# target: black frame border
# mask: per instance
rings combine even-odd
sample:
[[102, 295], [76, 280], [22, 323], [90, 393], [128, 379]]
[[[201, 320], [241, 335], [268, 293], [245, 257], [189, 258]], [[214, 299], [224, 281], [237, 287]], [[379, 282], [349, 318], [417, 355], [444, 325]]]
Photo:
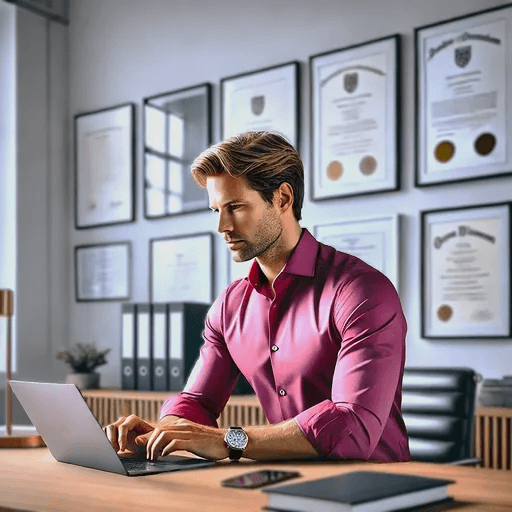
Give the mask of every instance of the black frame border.
[[[396, 33], [391, 35], [340, 48], [335, 49], [309, 56], [309, 68], [310, 90], [309, 106], [310, 122], [310, 198], [311, 202], [320, 202], [343, 198], [365, 196], [398, 191], [401, 187], [402, 157], [402, 137], [401, 133], [402, 117], [402, 106], [400, 101], [402, 88], [402, 37], [400, 33]], [[340, 53], [361, 47], [395, 39], [395, 106], [396, 126], [394, 139], [396, 142], [396, 162], [394, 179], [395, 183], [391, 188], [387, 187], [381, 189], [351, 193], [319, 198], [314, 198], [314, 164], [315, 160], [314, 145], [314, 116], [315, 114], [313, 106], [314, 98], [313, 75], [313, 62], [315, 59], [336, 53]]]
[[[79, 230], [110, 226], [130, 223], [135, 221], [136, 203], [136, 106], [134, 102], [130, 102], [108, 107], [93, 111], [85, 112], [74, 115], [74, 199], [75, 221], [75, 229]], [[120, 109], [130, 107], [131, 111], [131, 151], [130, 153], [132, 162], [131, 169], [131, 199], [132, 205], [131, 212], [131, 216], [125, 220], [86, 225], [78, 225], [78, 143], [77, 128], [78, 122], [80, 117], [90, 116], [114, 110]]]
[[[132, 242], [128, 240], [120, 241], [79, 245], [74, 247], [75, 298], [76, 302], [92, 303], [95, 302], [110, 302], [127, 301], [131, 300], [133, 275], [132, 276], [133, 264], [133, 253]], [[104, 298], [84, 299], [79, 297], [78, 288], [79, 288], [78, 273], [78, 254], [79, 250], [105, 247], [110, 246], [126, 246], [128, 254], [127, 273], [128, 295], [124, 297]]]
[[301, 63], [296, 60], [253, 70], [234, 75], [226, 76], [220, 79], [220, 132], [221, 140], [225, 140], [224, 129], [224, 117], [225, 101], [224, 97], [225, 89], [225, 82], [234, 81], [241, 78], [245, 78], [250, 76], [264, 73], [286, 67], [292, 67], [294, 77], [295, 93], [295, 112], [294, 110], [295, 119], [296, 141], [290, 141], [300, 155], [301, 125], [301, 76], [300, 69]]
[[[421, 188], [449, 184], [464, 182], [469, 182], [486, 179], [508, 177], [512, 175], [512, 168], [507, 172], [495, 174], [488, 174], [477, 176], [472, 176], [425, 183], [420, 183], [420, 162], [419, 139], [420, 123], [419, 119], [420, 107], [420, 96], [419, 92], [420, 78], [419, 36], [421, 31], [443, 25], [453, 23], [492, 12], [505, 9], [512, 8], [512, 3], [507, 4], [472, 13], [425, 25], [414, 28], [414, 49], [415, 63], [414, 67], [415, 75], [415, 91], [414, 95], [415, 103], [415, 124], [414, 128], [415, 138], [415, 156], [414, 163], [415, 167], [414, 182], [414, 187]], [[507, 148], [509, 153], [512, 152], [512, 148]], [[512, 129], [512, 125], [509, 120], [509, 128]]]
[[143, 217], [147, 220], [151, 221], [173, 217], [191, 213], [203, 212], [208, 209], [208, 204], [207, 200], [204, 208], [196, 208], [183, 210], [179, 212], [170, 213], [166, 213], [162, 215], [147, 216], [146, 181], [146, 153], [159, 155], [159, 153], [147, 149], [145, 136], [146, 130], [146, 117], [145, 106], [153, 100], [159, 98], [188, 92], [196, 89], [205, 88], [207, 105], [206, 107], [207, 119], [207, 147], [203, 148], [205, 150], [213, 143], [213, 129], [212, 108], [213, 86], [209, 81], [197, 84], [142, 98], [142, 137], [143, 143], [142, 182], [143, 204]]
[[[512, 202], [504, 202], [480, 204], [420, 211], [420, 302], [420, 310], [421, 336], [423, 339], [436, 340], [475, 340], [484, 339], [499, 340], [510, 339], [512, 336], [512, 255], [511, 247], [512, 239]], [[425, 224], [427, 216], [432, 214], [468, 210], [475, 210], [503, 206], [508, 207], [508, 212], [509, 228], [508, 232], [509, 244], [509, 307], [510, 311], [509, 318], [508, 335], [464, 336], [434, 336], [426, 334], [426, 316], [427, 312], [426, 307], [426, 253], [426, 235]]]
[[[215, 296], [215, 282], [216, 278], [215, 265], [215, 238], [213, 233], [209, 231], [205, 231], [205, 232], [191, 233], [153, 238], [149, 238], [149, 288], [148, 286], [149, 294], [149, 302], [153, 303], [153, 286], [152, 282], [153, 268], [153, 248], [155, 242], [192, 238], [196, 238], [204, 236], [208, 237], [210, 241], [210, 246], [211, 254], [209, 259], [210, 267], [210, 282], [211, 280], [210, 304], [213, 303]], [[173, 302], [171, 299], [164, 302]]]

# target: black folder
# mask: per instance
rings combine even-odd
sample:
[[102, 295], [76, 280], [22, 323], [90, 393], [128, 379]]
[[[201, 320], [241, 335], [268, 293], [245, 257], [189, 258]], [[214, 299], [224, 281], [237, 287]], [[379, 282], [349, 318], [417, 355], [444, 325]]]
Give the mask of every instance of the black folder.
[[203, 343], [202, 333], [204, 330], [204, 323], [206, 315], [210, 306], [206, 304], [184, 303], [169, 303], [168, 308], [168, 342], [169, 364], [169, 391], [182, 391], [192, 368], [198, 358], [200, 349]]
[[153, 352], [153, 389], [159, 391], [165, 391], [169, 389], [168, 378], [168, 326], [167, 303], [154, 303], [152, 306], [152, 323], [151, 327]]
[[122, 373], [121, 380], [122, 388], [127, 390], [136, 389], [137, 380], [136, 377], [136, 327], [137, 323], [136, 312], [136, 308], [135, 304], [125, 303], [122, 306], [122, 350], [121, 363]]
[[151, 367], [152, 363], [151, 344], [151, 304], [137, 304], [137, 389], [142, 390], [152, 390], [152, 371]]

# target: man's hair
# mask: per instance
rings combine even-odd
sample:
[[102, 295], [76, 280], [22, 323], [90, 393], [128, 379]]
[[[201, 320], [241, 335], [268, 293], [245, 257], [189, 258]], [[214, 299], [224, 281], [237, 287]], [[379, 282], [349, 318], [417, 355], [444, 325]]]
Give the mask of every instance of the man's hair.
[[197, 157], [192, 164], [191, 172], [194, 179], [199, 186], [206, 188], [206, 178], [219, 176], [226, 173], [235, 178], [244, 177], [249, 187], [259, 192], [261, 196], [270, 206], [273, 202], [274, 192], [285, 182], [291, 186], [294, 195], [293, 212], [297, 221], [301, 220], [301, 212], [304, 196], [304, 171], [301, 159], [295, 148], [281, 136], [274, 133], [262, 131], [254, 131], [240, 134], [220, 143], [213, 145]]

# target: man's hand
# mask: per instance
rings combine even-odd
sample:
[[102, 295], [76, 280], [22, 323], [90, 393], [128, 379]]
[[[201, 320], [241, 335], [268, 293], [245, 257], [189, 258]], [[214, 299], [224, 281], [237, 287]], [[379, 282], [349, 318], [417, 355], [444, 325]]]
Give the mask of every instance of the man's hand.
[[181, 418], [168, 422], [164, 421], [169, 417], [164, 417], [153, 430], [137, 437], [135, 443], [141, 446], [146, 446], [146, 457], [150, 460], [156, 460], [160, 455], [165, 456], [177, 450], [185, 450], [207, 459], [212, 460], [219, 460], [227, 457], [228, 453], [224, 438], [227, 430], [203, 425]]
[[145, 451], [144, 444], [135, 441], [138, 437], [152, 432], [155, 428], [137, 416], [132, 415], [119, 418], [116, 422], [105, 427], [105, 431], [108, 438], [114, 448], [119, 455], [126, 456], [142, 456]]

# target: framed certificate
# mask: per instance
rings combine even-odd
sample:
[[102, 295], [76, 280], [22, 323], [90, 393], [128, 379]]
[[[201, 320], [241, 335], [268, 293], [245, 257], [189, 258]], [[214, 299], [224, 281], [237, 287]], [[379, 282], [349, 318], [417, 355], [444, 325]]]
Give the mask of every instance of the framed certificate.
[[242, 132], [263, 130], [278, 133], [286, 138], [299, 151], [299, 115], [300, 107], [299, 84], [299, 63], [294, 61], [280, 65], [233, 76], [226, 77], [221, 79], [221, 138], [224, 140]]
[[310, 56], [311, 104], [311, 193], [313, 201], [336, 197], [360, 195], [399, 189], [400, 145], [400, 110], [398, 104], [400, 93], [400, 83], [398, 72], [400, 61], [400, 35], [394, 35], [389, 37], [316, 55]]
[[416, 187], [512, 174], [512, 76], [512, 3], [505, 6], [415, 29], [416, 77]]
[[74, 117], [75, 139], [75, 228], [80, 229], [97, 227], [135, 221], [135, 105], [130, 103], [93, 112], [79, 114]]
[[421, 213], [422, 243], [421, 252], [422, 258], [421, 270], [422, 337], [427, 338], [511, 338], [511, 280], [510, 237], [511, 203], [503, 203], [442, 210], [426, 211]]
[[318, 241], [331, 246], [338, 250], [358, 257], [387, 276], [398, 291], [398, 266], [399, 244], [399, 215], [390, 215], [381, 217], [354, 219], [315, 226], [313, 232]]
[[213, 233], [201, 233], [197, 234], [154, 239], [150, 239], [150, 302], [184, 302], [213, 303], [214, 264], [213, 247]]
[[115, 242], [115, 243], [75, 246], [75, 290], [77, 302], [107, 301], [120, 300], [129, 300], [131, 293], [131, 242]]
[[149, 97], [143, 100], [144, 110], [144, 217], [151, 219], [207, 209], [208, 205], [208, 198], [205, 190], [197, 186], [192, 177], [190, 170], [193, 160], [212, 143], [211, 101], [212, 91], [211, 83], [202, 84]]

